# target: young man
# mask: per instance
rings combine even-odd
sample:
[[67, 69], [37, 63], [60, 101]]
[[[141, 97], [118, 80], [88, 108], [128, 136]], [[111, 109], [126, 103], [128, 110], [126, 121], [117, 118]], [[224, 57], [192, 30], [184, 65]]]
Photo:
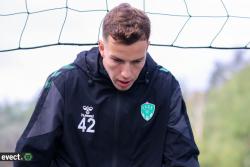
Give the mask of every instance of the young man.
[[137, 167], [198, 167], [198, 149], [195, 143], [182, 96], [179, 84], [170, 72], [155, 63], [147, 52], [149, 44], [150, 28], [150, 21], [144, 12], [132, 7], [128, 4], [121, 4], [112, 10], [105, 16], [103, 24], [103, 40], [99, 40], [99, 47], [87, 51], [81, 52], [73, 63], [62, 68], [49, 76], [31, 119], [23, 134], [17, 143], [16, 152], [32, 153], [32, 160], [15, 162], [16, 167], [26, 166], [39, 167]]

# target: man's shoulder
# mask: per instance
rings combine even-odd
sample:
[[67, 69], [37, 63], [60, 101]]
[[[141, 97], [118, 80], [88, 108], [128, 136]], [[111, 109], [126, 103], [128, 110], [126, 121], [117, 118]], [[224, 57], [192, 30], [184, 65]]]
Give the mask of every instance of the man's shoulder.
[[158, 76], [157, 74], [158, 79], [164, 83], [163, 85], [174, 86], [172, 85], [178, 86], [179, 84], [178, 80], [176, 78], [172, 72], [166, 68], [162, 66], [158, 66]]
[[162, 66], [159, 65], [158, 68], [158, 76], [165, 79], [171, 79], [175, 78], [174, 75], [170, 72], [172, 71], [170, 71], [166, 68]]
[[162, 66], [159, 66], [158, 69], [159, 71], [168, 75], [169, 75], [170, 71], [166, 68]]
[[45, 84], [45, 88], [49, 88], [51, 85], [51, 83], [56, 81], [57, 82], [62, 82], [60, 83], [64, 82], [64, 81], [69, 79], [69, 76], [73, 76], [72, 75], [68, 75], [66, 74], [71, 74], [71, 73], [73, 74], [74, 72], [77, 68], [77, 66], [73, 63], [66, 65], [57, 70], [53, 72], [49, 75]]

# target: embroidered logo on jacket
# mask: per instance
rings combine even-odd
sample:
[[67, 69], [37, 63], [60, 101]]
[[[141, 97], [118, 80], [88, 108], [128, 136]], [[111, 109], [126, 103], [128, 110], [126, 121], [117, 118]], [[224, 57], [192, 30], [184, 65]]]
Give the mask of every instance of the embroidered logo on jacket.
[[147, 121], [149, 121], [153, 116], [155, 109], [155, 105], [151, 103], [147, 102], [141, 105], [141, 114], [143, 118]]
[[85, 104], [82, 108], [84, 112], [85, 113], [81, 113], [81, 116], [82, 118], [79, 124], [78, 125], [78, 129], [80, 129], [83, 131], [81, 132], [94, 133], [95, 131], [94, 127], [95, 125], [95, 119], [93, 114], [91, 114], [91, 112], [94, 108], [91, 106], [85, 106]]

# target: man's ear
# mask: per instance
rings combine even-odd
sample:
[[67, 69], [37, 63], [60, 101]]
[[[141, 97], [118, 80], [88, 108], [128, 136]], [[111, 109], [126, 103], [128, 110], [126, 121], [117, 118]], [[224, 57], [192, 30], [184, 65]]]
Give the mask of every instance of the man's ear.
[[150, 41], [148, 41], [147, 49], [147, 51], [150, 44]]
[[104, 44], [103, 40], [99, 40], [98, 45], [99, 51], [102, 57], [104, 56]]

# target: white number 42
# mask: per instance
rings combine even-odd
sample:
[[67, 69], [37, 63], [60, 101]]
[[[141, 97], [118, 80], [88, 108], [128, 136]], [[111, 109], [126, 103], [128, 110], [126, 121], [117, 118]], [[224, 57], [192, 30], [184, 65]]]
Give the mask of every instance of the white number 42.
[[[93, 116], [89, 115], [84, 115], [82, 118], [82, 119], [78, 125], [78, 129], [81, 129], [83, 133], [84, 132], [93, 133], [96, 131], [93, 129], [95, 125], [95, 118], [94, 120]], [[86, 120], [87, 121], [89, 125], [87, 128], [86, 124]]]

